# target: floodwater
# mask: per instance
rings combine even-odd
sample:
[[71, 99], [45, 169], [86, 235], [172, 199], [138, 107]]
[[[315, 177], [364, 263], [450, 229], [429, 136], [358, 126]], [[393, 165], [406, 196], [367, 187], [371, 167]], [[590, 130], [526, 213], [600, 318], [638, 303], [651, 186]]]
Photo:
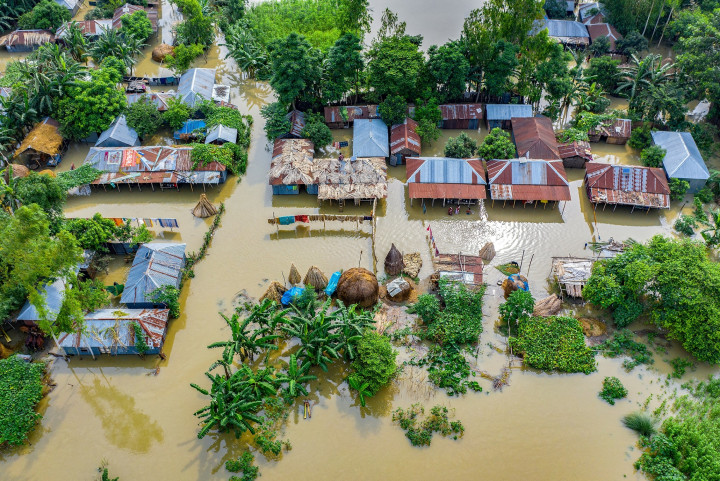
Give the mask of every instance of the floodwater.
[[[227, 480], [230, 475], [222, 464], [244, 451], [246, 438], [212, 434], [198, 441], [196, 420], [192, 415], [206, 400], [188, 384], [205, 382], [204, 372], [218, 355], [204, 346], [227, 337], [228, 331], [217, 311], [228, 312], [246, 296], [258, 298], [271, 280], [282, 280], [294, 262], [302, 272], [314, 264], [327, 273], [357, 265], [373, 268], [370, 228], [347, 223], [327, 223], [326, 227], [297, 225], [277, 229], [266, 222], [271, 216], [337, 212], [337, 205], [319, 207], [316, 198], [305, 194], [273, 198], [266, 180], [271, 156], [258, 109], [273, 98], [267, 85], [244, 79], [218, 47], [195, 65], [218, 68], [218, 80], [231, 86], [232, 102], [255, 117], [247, 176], [207, 191], [212, 203], [224, 202], [227, 210], [207, 254], [182, 292], [183, 315], [170, 324], [164, 351], [168, 360], [113, 357], [56, 360], [51, 373], [57, 386], [41, 404], [44, 417], [24, 447], [0, 452], [2, 480], [90, 480], [103, 460], [108, 461], [112, 475], [124, 480]], [[588, 376], [549, 374], [514, 368], [505, 389], [494, 392], [489, 382], [481, 380], [484, 391], [453, 398], [431, 387], [416, 368], [407, 367], [396, 381], [369, 400], [368, 407], [362, 410], [343, 382], [348, 368], [340, 362], [311, 385], [312, 420], [303, 420], [300, 406], [289, 418], [285, 434], [294, 447], [278, 461], [255, 456], [264, 479], [484, 479], [586, 480], [645, 479], [632, 468], [639, 454], [635, 435], [621, 425], [621, 418], [653, 396], [651, 407], [680, 384], [674, 380], [666, 387], [669, 359], [687, 356], [674, 345], [665, 353], [658, 353], [655, 366], [625, 373], [620, 360], [598, 358], [598, 372]], [[485, 242], [493, 241], [498, 254], [491, 265], [522, 259], [535, 298], [547, 295], [547, 279], [552, 256], [588, 256], [587, 241], [633, 238], [641, 242], [656, 234], [668, 234], [681, 206], [663, 212], [593, 211], [582, 189], [582, 170], [570, 170], [572, 200], [553, 209], [492, 206], [474, 207], [471, 215], [448, 217], [443, 206], [410, 205], [404, 185], [404, 167], [391, 168], [388, 199], [379, 204], [376, 238], [379, 277], [383, 277], [382, 260], [393, 242], [402, 252], [420, 252], [424, 261], [421, 278], [432, 272], [426, 229], [431, 226], [440, 252], [476, 253]], [[190, 212], [200, 194], [189, 190], [156, 192], [121, 189], [68, 200], [66, 216], [92, 216], [96, 211], [107, 217], [177, 218], [180, 229], [154, 232], [159, 239], [186, 242], [190, 251], [198, 250], [210, 220], [195, 219]], [[465, 425], [465, 436], [459, 441], [435, 437], [430, 448], [413, 448], [390, 419], [392, 410], [415, 403], [448, 405]], [[502, 293], [496, 284], [502, 275], [488, 266], [484, 332], [478, 347], [476, 369], [499, 374], [507, 360], [501, 352], [506, 340], [493, 330]], [[438, 37], [453, 36], [470, 2], [461, 2], [464, 7], [444, 2], [441, 10], [423, 10], [436, 2], [392, 6], [409, 22], [410, 33], [436, 31]], [[612, 407], [597, 397], [604, 376], [618, 376], [629, 390], [629, 398]], [[592, 144], [597, 159], [618, 163], [636, 163], [638, 153], [625, 146]], [[59, 169], [81, 164], [89, 146], [73, 145]], [[423, 149], [425, 155], [439, 155], [446, 140], [460, 131], [443, 131], [441, 139]], [[117, 258], [104, 281], [122, 280], [129, 266]], [[716, 370], [701, 364], [683, 379], [704, 378]], [[143, 74], [158, 73], [160, 66], [145, 58], [137, 68]], [[371, 212], [367, 206], [346, 206], [345, 213]], [[337, 140], [348, 138], [349, 131], [334, 131]], [[163, 14], [164, 28], [172, 22]], [[479, 139], [485, 131], [471, 133]]]

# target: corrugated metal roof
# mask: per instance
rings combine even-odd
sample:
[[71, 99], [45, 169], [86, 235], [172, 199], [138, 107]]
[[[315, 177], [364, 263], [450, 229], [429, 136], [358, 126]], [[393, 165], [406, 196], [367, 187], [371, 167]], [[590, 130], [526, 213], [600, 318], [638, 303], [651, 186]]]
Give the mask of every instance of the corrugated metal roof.
[[179, 287], [181, 279], [181, 272], [185, 264], [185, 244], [153, 242], [142, 245], [138, 250], [127, 278], [121, 299], [121, 303], [139, 303], [148, 302], [146, 295], [158, 288], [167, 285]]
[[154, 8], [145, 8], [141, 6], [128, 4], [126, 3], [115, 10], [113, 15], [112, 22], [113, 29], [117, 30], [122, 27], [122, 23], [121, 18], [126, 15], [134, 13], [138, 11], [145, 11], [149, 20], [150, 20], [153, 32], [157, 32], [158, 28], [158, 10]]
[[100, 135], [95, 145], [97, 147], [124, 147], [139, 146], [140, 144], [139, 138], [137, 132], [128, 126], [125, 115], [123, 114], [116, 118], [107, 130]]
[[629, 139], [632, 131], [632, 121], [629, 119], [622, 119], [618, 118], [608, 123], [603, 123], [588, 132], [590, 136], [602, 135], [611, 138], [620, 138]]
[[[115, 353], [115, 348], [120, 355], [124, 353], [123, 348], [135, 347], [135, 333], [132, 323], [138, 323], [145, 334], [145, 341], [150, 349], [161, 348], [163, 344], [168, 322], [169, 309], [102, 309], [85, 315], [85, 324], [83, 333], [66, 333], [60, 336], [58, 340], [61, 348], [72, 348], [74, 354], [75, 349], [84, 347], [109, 349], [110, 353]], [[114, 334], [110, 331], [117, 329], [117, 336], [120, 342], [114, 343]]]
[[237, 129], [228, 127], [223, 125], [216, 125], [207, 132], [205, 143], [208, 144], [212, 142], [220, 140], [220, 141], [227, 142], [236, 143], [237, 139]]
[[[61, 278], [50, 284], [45, 286], [40, 293], [44, 300], [48, 315], [48, 320], [54, 320], [59, 312], [63, 302], [66, 285], [65, 279]], [[26, 321], [37, 321], [41, 320], [37, 308], [27, 301], [18, 315], [17, 320]]]
[[298, 110], [293, 110], [286, 115], [286, 119], [290, 121], [291, 127], [289, 133], [291, 135], [298, 138], [302, 138], [302, 132], [305, 126], [305, 113]]
[[517, 156], [535, 159], [560, 159], [560, 154], [558, 148], [556, 139], [551, 120], [543, 115], [538, 117], [514, 118], [511, 119], [513, 134], [517, 150]]
[[709, 172], [704, 160], [701, 155], [692, 136], [689, 132], [668, 132], [654, 131], [652, 134], [654, 144], [659, 146], [666, 150], [666, 154], [663, 161], [664, 168], [670, 178], [691, 179], [707, 180], [710, 176]]
[[458, 184], [434, 184], [410, 183], [408, 187], [409, 191], [409, 197], [412, 199], [418, 198], [425, 199], [485, 199], [487, 196], [486, 185]]
[[341, 114], [341, 109], [346, 109], [348, 118], [347, 122], [352, 122], [356, 119], [362, 119], [379, 118], [378, 109], [378, 105], [365, 105], [363, 106], [349, 106], [343, 107], [339, 106], [329, 107], [325, 107], [324, 110], [325, 119], [326, 123], [336, 123], [343, 122], [343, 118]]
[[486, 184], [485, 175], [481, 160], [477, 159], [462, 159], [438, 157], [414, 157], [406, 159], [406, 169], [407, 183], [466, 184], [471, 184], [482, 185]]
[[177, 97], [189, 106], [194, 107], [198, 105], [203, 100], [211, 100], [213, 93], [213, 87], [215, 83], [215, 69], [205, 68], [194, 68], [189, 70], [181, 76], [178, 85], [178, 90]]
[[[84, 36], [88, 37], [101, 35], [105, 31], [112, 29], [112, 20], [108, 19], [100, 19], [96, 20], [88, 20], [75, 22], [80, 30], [81, 30]], [[68, 28], [71, 22], [67, 22], [60, 27], [56, 32], [56, 38], [65, 38], [68, 33]]]
[[169, 92], [133, 93], [126, 94], [128, 104], [133, 104], [142, 98], [146, 98], [157, 106], [160, 113], [168, 110], [168, 99], [177, 97], [174, 91]]
[[458, 120], [483, 119], [483, 108], [482, 104], [444, 104], [439, 106], [441, 112], [442, 120]]
[[391, 129], [390, 144], [390, 153], [392, 154], [403, 153], [420, 155], [421, 151], [421, 140], [416, 131], [417, 127], [417, 123], [412, 119], [406, 118], [404, 122], [405, 123], [393, 125]]
[[487, 104], [486, 106], [487, 120], [509, 120], [512, 118], [533, 117], [532, 106], [522, 104]]
[[366, 157], [389, 157], [388, 129], [385, 123], [379, 119], [357, 119], [354, 124], [353, 135], [353, 156], [357, 158]]
[[634, 205], [661, 208], [670, 208], [670, 191], [665, 173], [662, 169], [637, 166], [609, 164], [597, 162], [587, 162], [586, 167], [585, 182], [589, 197], [594, 202], [604, 202], [614, 204]]
[[[604, 11], [604, 7], [601, 3], [597, 2], [593, 2], [589, 3], [585, 3], [580, 5], [578, 10], [581, 21], [583, 22]], [[598, 12], [592, 13], [589, 13], [594, 10], [598, 10]]]
[[55, 41], [55, 36], [51, 31], [47, 30], [33, 29], [35, 30], [16, 30], [0, 37], [0, 46], [39, 46], [47, 43], [51, 43]]
[[588, 162], [593, 160], [590, 143], [586, 141], [576, 141], [571, 143], [558, 144], [558, 150], [561, 159], [564, 159], [577, 156], [586, 159]]
[[623, 38], [621, 34], [613, 27], [607, 23], [599, 23], [595, 24], [591, 24], [587, 25], [587, 29], [590, 37], [593, 42], [600, 37], [607, 36], [610, 42], [611, 50], [615, 50], [616, 46], [616, 41]]
[[585, 25], [579, 22], [568, 20], [562, 20], [544, 19], [535, 22], [541, 31], [543, 28], [547, 28], [549, 36], [559, 38], [589, 38], [589, 34]]
[[570, 191], [566, 173], [561, 160], [512, 159], [508, 160], [487, 160], [488, 179], [491, 189], [491, 198], [496, 199], [541, 200], [570, 200]]
[[494, 184], [490, 186], [490, 195], [492, 200], [508, 200], [531, 201], [567, 201], [571, 200], [570, 192], [568, 187], [552, 186], [509, 185], [505, 184]]
[[74, 12], [79, 6], [81, 2], [81, 0], [54, 0], [55, 3], [68, 9]]

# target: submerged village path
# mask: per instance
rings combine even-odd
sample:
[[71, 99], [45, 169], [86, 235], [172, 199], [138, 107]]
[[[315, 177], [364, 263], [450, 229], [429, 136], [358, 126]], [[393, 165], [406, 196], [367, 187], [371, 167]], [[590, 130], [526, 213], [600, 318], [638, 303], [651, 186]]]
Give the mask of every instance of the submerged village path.
[[[293, 261], [302, 273], [314, 264], [326, 273], [358, 265], [371, 268], [371, 244], [367, 226], [357, 233], [354, 223], [328, 223], [326, 232], [317, 226], [286, 228], [279, 234], [266, 220], [274, 215], [337, 213], [336, 205], [318, 209], [316, 199], [305, 194], [274, 199], [266, 180], [271, 157], [258, 109], [273, 97], [267, 85], [242, 79], [233, 62], [217, 60], [225, 56], [217, 46], [195, 66], [217, 68], [218, 81], [231, 87], [232, 102], [255, 118], [247, 175], [237, 184], [235, 177], [207, 194], [213, 203], [225, 202], [227, 211], [207, 253], [182, 292], [182, 316], [171, 322], [164, 350], [167, 360], [112, 357], [55, 361], [51, 375], [58, 386], [42, 402], [44, 417], [26, 447], [0, 454], [0, 478], [4, 481], [72, 481], [92, 479], [101, 460], [108, 460], [112, 475], [124, 480], [228, 480], [223, 461], [238, 456], [246, 446], [231, 435], [196, 439], [197, 423], [192, 413], [204, 405], [203, 397], [189, 387], [189, 383], [205, 383], [204, 372], [217, 356], [205, 346], [227, 336], [227, 328], [216, 312], [230, 312], [237, 300], [261, 295], [270, 280], [281, 280]], [[409, 366], [398, 380], [369, 400], [367, 410], [361, 410], [343, 382], [346, 372], [340, 362], [311, 386], [312, 420], [302, 420], [301, 409], [290, 415], [286, 435], [294, 447], [277, 462], [255, 456], [264, 480], [299, 479], [483, 479], [590, 480], [645, 479], [631, 467], [638, 455], [635, 435], [622, 426], [620, 419], [643, 403], [649, 394], [661, 395], [669, 368], [663, 360], [686, 355], [674, 346], [650, 370], [641, 367], [628, 374], [621, 366], [622, 360], [598, 357], [599, 372], [589, 375], [552, 375], [516, 369], [502, 392], [493, 392], [489, 382], [481, 381], [484, 392], [452, 398], [432, 388]], [[582, 171], [570, 170], [572, 200], [557, 210], [490, 207], [470, 215], [448, 217], [441, 207], [429, 208], [425, 215], [417, 202], [411, 208], [404, 185], [404, 168], [390, 168], [389, 196], [379, 207], [377, 229], [378, 277], [382, 277], [382, 260], [393, 242], [404, 252], [420, 252], [424, 263], [421, 279], [432, 273], [425, 229], [431, 224], [440, 251], [474, 253], [487, 241], [494, 242], [498, 254], [492, 265], [534, 257], [529, 277], [534, 297], [545, 297], [551, 256], [589, 255], [583, 244], [594, 239], [648, 239], [657, 232], [668, 235], [679, 208], [646, 214], [622, 209], [597, 213], [597, 226], [582, 187]], [[189, 251], [198, 250], [210, 220], [195, 219], [190, 212], [199, 197], [198, 191], [130, 192], [126, 188], [68, 200], [66, 216], [89, 216], [99, 211], [105, 217], [177, 218], [180, 228], [172, 232], [156, 232], [161, 239], [186, 242]], [[441, 403], [455, 409], [466, 430], [462, 440], [436, 439], [431, 448], [413, 448], [390, 419], [392, 410], [415, 403]], [[493, 267], [487, 269], [486, 319], [477, 362], [480, 369], [499, 373], [506, 359], [487, 344], [504, 346], [504, 339], [492, 331], [502, 294], [495, 284], [500, 275]], [[618, 376], [629, 391], [628, 399], [612, 407], [597, 397], [604, 376]], [[623, 163], [638, 162], [630, 147], [594, 144], [593, 149], [601, 160]], [[73, 145], [60, 168], [81, 164], [89, 147]], [[120, 259], [113, 263], [106, 281], [123, 280], [129, 267]], [[422, 151], [426, 155], [440, 155], [445, 140], [459, 131], [444, 131], [439, 141]], [[158, 74], [158, 66], [146, 58], [138, 66], [139, 74]], [[714, 369], [702, 365], [685, 377], [705, 378]], [[345, 214], [369, 213], [369, 206], [345, 208]], [[350, 131], [335, 131], [336, 140], [347, 140]], [[159, 136], [154, 142], [169, 143], [169, 139]], [[372, 5], [377, 13], [385, 5]]]

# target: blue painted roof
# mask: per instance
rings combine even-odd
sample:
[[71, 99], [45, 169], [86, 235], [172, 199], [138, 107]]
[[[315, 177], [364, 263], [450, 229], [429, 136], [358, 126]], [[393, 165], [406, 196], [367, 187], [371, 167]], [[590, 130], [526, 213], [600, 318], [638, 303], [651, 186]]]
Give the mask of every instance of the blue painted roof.
[[185, 264], [185, 244], [177, 243], [165, 243], [156, 242], [144, 244], [138, 249], [128, 276], [121, 299], [122, 303], [136, 303], [149, 302], [145, 295], [162, 286], [169, 285], [179, 287], [181, 278], [181, 271]]
[[[484, 176], [484, 171], [479, 171], [470, 164], [470, 159], [463, 159], [440, 157], [421, 157], [417, 158], [413, 158], [411, 162], [422, 161], [422, 163], [415, 172], [419, 172], [419, 183], [456, 184], [486, 184]], [[408, 179], [408, 183], [416, 182], [416, 174], [412, 174], [411, 179]]]
[[514, 117], [518, 118], [521, 117], [533, 117], [531, 105], [519, 104], [488, 104], [486, 107], [487, 120], [509, 120]]
[[187, 120], [180, 129], [174, 132], [174, 139], [180, 139], [181, 135], [185, 135], [189, 134], [198, 129], [203, 129], [207, 126], [204, 120], [194, 119], [196, 120]]
[[668, 177], [672, 178], [689, 179], [698, 179], [705, 180], [710, 177], [708, 169], [698, 149], [694, 140], [689, 132], [666, 132], [656, 131], [652, 133], [653, 143], [659, 146], [666, 150], [663, 164]]
[[97, 147], [124, 147], [139, 146], [140, 142], [136, 131], [128, 126], [125, 115], [121, 115], [115, 119], [108, 129], [101, 133], [95, 145]]
[[196, 107], [203, 99], [208, 100], [212, 100], [213, 89], [215, 82], [215, 69], [203, 68], [194, 68], [189, 70], [181, 76], [178, 85], [178, 98], [191, 107]]
[[378, 157], [389, 157], [389, 141], [387, 125], [381, 119], [357, 119], [354, 121], [353, 136], [353, 157], [357, 158]]

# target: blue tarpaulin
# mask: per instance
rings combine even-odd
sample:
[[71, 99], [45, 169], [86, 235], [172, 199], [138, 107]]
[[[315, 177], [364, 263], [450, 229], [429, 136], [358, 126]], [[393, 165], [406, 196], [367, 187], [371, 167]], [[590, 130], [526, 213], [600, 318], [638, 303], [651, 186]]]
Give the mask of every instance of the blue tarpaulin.
[[529, 291], [529, 286], [527, 281], [522, 281], [519, 276], [519, 274], [513, 274], [509, 276], [509, 280], [512, 282], [516, 282], [516, 281], [522, 284], [524, 286], [520, 288], [524, 291]]
[[332, 296], [336, 290], [339, 279], [341, 275], [341, 271], [336, 271], [338, 272], [333, 273], [331, 277], [325, 290], [326, 295], [328, 296]]
[[302, 295], [304, 291], [304, 287], [293, 287], [284, 293], [281, 299], [282, 305], [288, 305], [293, 302]]

